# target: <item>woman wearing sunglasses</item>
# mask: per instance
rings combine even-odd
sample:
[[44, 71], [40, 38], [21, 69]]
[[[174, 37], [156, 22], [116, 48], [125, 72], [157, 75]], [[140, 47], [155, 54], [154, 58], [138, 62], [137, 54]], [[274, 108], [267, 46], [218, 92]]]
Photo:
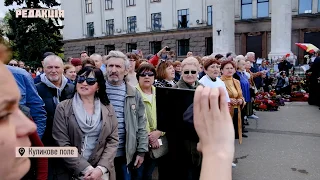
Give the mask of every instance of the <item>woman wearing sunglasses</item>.
[[182, 72], [180, 80], [177, 83], [175, 87], [177, 88], [188, 89], [195, 89], [200, 85], [201, 85], [198, 81], [198, 74], [200, 70], [200, 66], [199, 62], [196, 58], [192, 57], [188, 57], [182, 61], [181, 68], [182, 68], [181, 72]]
[[61, 173], [57, 175], [56, 179], [62, 180], [76, 178], [97, 180], [104, 179], [116, 180], [113, 162], [116, 154], [118, 143], [118, 123], [114, 109], [110, 103], [106, 93], [105, 81], [101, 70], [96, 68], [86, 67], [78, 72], [78, 76], [76, 80], [76, 92], [73, 98], [60, 103], [57, 107], [53, 123], [53, 136], [58, 146], [63, 147], [71, 146], [78, 147], [79, 157], [75, 158], [63, 158], [61, 162], [60, 171]]
[[[156, 149], [160, 148], [160, 145], [158, 139], [165, 134], [157, 129], [157, 124], [156, 101], [156, 89], [153, 85], [155, 78], [156, 72], [154, 66], [148, 63], [145, 64], [141, 64], [139, 68], [137, 69], [137, 73], [136, 77], [138, 81], [138, 85], [136, 86], [137, 90], [141, 93], [142, 97], [146, 110], [147, 128], [149, 135], [149, 145], [150, 149]], [[150, 180], [152, 179], [152, 175], [154, 170], [158, 163], [158, 159], [152, 159], [149, 155], [145, 157], [143, 166], [144, 170], [143, 171], [143, 179]]]

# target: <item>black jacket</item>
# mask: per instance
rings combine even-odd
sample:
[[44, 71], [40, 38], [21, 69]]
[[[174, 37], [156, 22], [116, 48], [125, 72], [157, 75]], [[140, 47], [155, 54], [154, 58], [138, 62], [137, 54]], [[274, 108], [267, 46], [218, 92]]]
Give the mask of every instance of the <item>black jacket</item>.
[[[46, 128], [44, 134], [42, 138], [42, 141], [45, 146], [53, 146], [55, 145], [54, 141], [52, 137], [52, 128], [54, 115], [55, 113], [56, 105], [54, 102], [53, 97], [57, 96], [57, 90], [53, 88], [48, 87], [45, 83], [41, 82], [37, 84], [36, 83], [36, 87], [39, 95], [41, 97], [45, 104], [45, 109], [47, 113], [47, 117]], [[64, 100], [72, 98], [74, 94], [75, 87], [73, 84], [67, 83], [67, 84], [61, 93], [61, 95], [59, 98], [60, 102]]]

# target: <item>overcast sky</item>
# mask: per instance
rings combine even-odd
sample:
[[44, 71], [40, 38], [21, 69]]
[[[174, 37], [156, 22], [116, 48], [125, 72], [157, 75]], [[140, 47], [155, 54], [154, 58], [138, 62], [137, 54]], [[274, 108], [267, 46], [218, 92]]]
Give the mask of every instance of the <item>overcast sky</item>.
[[[4, 1], [6, 0], [0, 0], [0, 18], [3, 18], [4, 17], [6, 12], [10, 9], [16, 9], [20, 7], [16, 5], [16, 4], [12, 6], [7, 6], [9, 7], [4, 6]], [[60, 3], [60, 0], [56, 0], [56, 1]]]

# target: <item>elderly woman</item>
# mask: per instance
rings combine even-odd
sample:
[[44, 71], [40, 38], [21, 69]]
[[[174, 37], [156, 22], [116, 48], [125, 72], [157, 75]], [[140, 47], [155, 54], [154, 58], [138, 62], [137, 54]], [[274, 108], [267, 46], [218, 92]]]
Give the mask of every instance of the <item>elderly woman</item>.
[[110, 103], [106, 93], [106, 89], [104, 77], [102, 71], [97, 68], [86, 67], [79, 71], [76, 81], [76, 92], [73, 98], [60, 103], [57, 107], [53, 122], [53, 127], [52, 131], [53, 137], [59, 147], [68, 147], [72, 146], [77, 148], [79, 152], [79, 157], [73, 158], [63, 158], [61, 164], [60, 171], [61, 173], [56, 175], [56, 179], [62, 180], [75, 178], [98, 179], [106, 179], [115, 180], [114, 159], [116, 155], [118, 143], [118, 123], [114, 109]]
[[73, 65], [67, 64], [64, 66], [64, 74], [67, 79], [68, 79], [68, 83], [70, 83], [74, 84], [75, 83], [76, 75], [77, 77], [76, 70], [76, 69]]
[[240, 144], [242, 143], [242, 130], [241, 111], [245, 104], [245, 100], [242, 94], [241, 86], [239, 81], [233, 78], [233, 76], [235, 72], [236, 66], [234, 62], [229, 60], [230, 61], [223, 61], [221, 65], [222, 73], [222, 75], [221, 80], [225, 83], [228, 93], [230, 100], [231, 112], [230, 112], [233, 119], [234, 128], [235, 132], [235, 138], [238, 139]]
[[175, 86], [176, 82], [174, 81], [175, 75], [175, 71], [172, 62], [163, 60], [161, 60], [161, 61], [157, 68], [157, 78], [154, 85], [156, 87], [171, 87]]
[[198, 81], [198, 74], [200, 70], [200, 66], [199, 62], [196, 58], [192, 57], [189, 57], [182, 61], [181, 68], [182, 68], [181, 70], [182, 72], [180, 80], [177, 83], [175, 87], [177, 88], [188, 89], [195, 89], [200, 85], [201, 85]]
[[204, 71], [206, 75], [202, 77], [199, 81], [202, 85], [207, 86], [213, 88], [222, 87], [224, 88], [226, 92], [227, 102], [230, 102], [230, 100], [224, 83], [219, 77], [221, 73], [221, 65], [220, 61], [219, 61], [214, 58], [211, 57], [207, 59], [204, 64]]
[[[153, 85], [155, 79], [156, 73], [155, 69], [153, 65], [148, 63], [144, 64], [139, 65], [141, 66], [137, 69], [137, 74], [136, 76], [139, 83], [136, 87], [139, 92], [141, 93], [142, 97], [146, 110], [147, 128], [149, 135], [149, 147], [152, 149], [156, 149], [160, 148], [160, 145], [158, 140], [159, 138], [164, 136], [164, 133], [158, 130], [157, 129], [157, 124], [156, 101], [156, 90], [154, 86]], [[144, 164], [144, 168], [143, 179], [150, 180], [152, 179], [152, 175], [158, 161], [158, 159], [153, 159], [149, 157], [151, 156], [146, 156], [145, 159]]]
[[[246, 72], [246, 67], [245, 69], [246, 64], [245, 59], [242, 55], [242, 57], [237, 56], [236, 61], [237, 59], [237, 70], [235, 74], [232, 76], [236, 79], [240, 81], [240, 83], [242, 91], [243, 96], [245, 100], [246, 104], [241, 113], [242, 117], [241, 116], [243, 126], [244, 124], [245, 119], [247, 119], [247, 115], [249, 115], [247, 111], [248, 110], [247, 105], [252, 102], [251, 101], [250, 88], [250, 83], [248, 78], [245, 72]], [[248, 131], [244, 130], [244, 125], [243, 127], [243, 131], [241, 132], [246, 132]], [[247, 135], [243, 134], [243, 137], [247, 137]]]

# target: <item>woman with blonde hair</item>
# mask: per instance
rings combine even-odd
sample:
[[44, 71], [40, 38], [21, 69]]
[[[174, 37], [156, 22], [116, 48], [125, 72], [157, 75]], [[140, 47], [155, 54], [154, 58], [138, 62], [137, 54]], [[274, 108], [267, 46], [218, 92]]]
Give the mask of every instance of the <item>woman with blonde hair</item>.
[[76, 79], [77, 74], [76, 73], [76, 69], [73, 65], [69, 64], [66, 64], [64, 67], [64, 74], [67, 79], [68, 79], [68, 83], [70, 83], [74, 84]]
[[177, 83], [175, 87], [179, 88], [188, 89], [195, 89], [200, 85], [201, 85], [198, 80], [198, 76], [200, 69], [200, 64], [198, 60], [196, 58], [192, 57], [188, 57], [182, 61], [181, 68], [182, 68], [181, 70], [182, 72], [180, 80]]

